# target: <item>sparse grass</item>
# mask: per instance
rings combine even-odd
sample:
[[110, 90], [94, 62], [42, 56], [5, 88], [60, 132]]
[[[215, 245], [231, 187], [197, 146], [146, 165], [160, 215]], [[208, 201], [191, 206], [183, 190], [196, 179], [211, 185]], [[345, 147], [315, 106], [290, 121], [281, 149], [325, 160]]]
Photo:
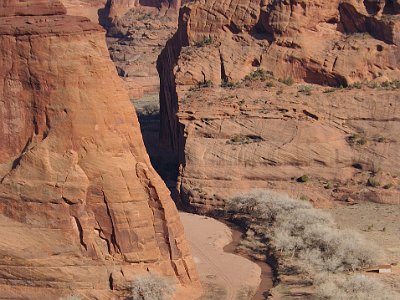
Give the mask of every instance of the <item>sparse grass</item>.
[[141, 276], [136, 279], [132, 282], [131, 295], [133, 300], [165, 300], [170, 299], [174, 293], [175, 289], [175, 285], [173, 281], [155, 274], [149, 274], [147, 275]]
[[362, 83], [360, 82], [356, 82], [348, 86], [348, 89], [361, 89], [362, 87]]
[[213, 87], [213, 82], [210, 80], [206, 80], [202, 82], [198, 82], [197, 85], [198, 86], [193, 86], [189, 88], [189, 91], [193, 92], [194, 91], [198, 91], [203, 88], [208, 88]]

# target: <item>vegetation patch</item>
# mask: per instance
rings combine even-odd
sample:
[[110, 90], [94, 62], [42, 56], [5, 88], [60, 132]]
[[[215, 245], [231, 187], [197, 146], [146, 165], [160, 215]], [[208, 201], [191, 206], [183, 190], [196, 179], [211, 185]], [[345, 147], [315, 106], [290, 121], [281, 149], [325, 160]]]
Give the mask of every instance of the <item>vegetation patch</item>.
[[171, 280], [167, 278], [154, 274], [147, 274], [139, 277], [132, 282], [131, 295], [133, 300], [165, 300], [170, 299], [174, 293], [175, 289], [175, 283]]
[[202, 82], [198, 82], [197, 85], [189, 88], [189, 91], [199, 91], [200, 89], [213, 87], [213, 82], [210, 80], [205, 80]]
[[302, 93], [309, 96], [310, 95], [312, 94], [312, 87], [307, 85], [301, 85], [300, 87], [299, 85], [298, 92], [301, 93]]
[[288, 77], [288, 78], [278, 80], [281, 82], [286, 85], [291, 86], [295, 83], [293, 78], [292, 77]]
[[[347, 280], [354, 283], [364, 282], [355, 275], [347, 276], [381, 263], [384, 256], [383, 251], [355, 231], [340, 230], [329, 215], [315, 208], [308, 202], [293, 199], [286, 195], [263, 190], [259, 190], [250, 193], [237, 196], [230, 201], [227, 208], [229, 218], [233, 221], [242, 225], [246, 229], [245, 239], [241, 246], [249, 251], [256, 257], [267, 257], [269, 252], [273, 252], [278, 261], [277, 273], [284, 275], [301, 275], [308, 279], [311, 285], [315, 286], [321, 299], [365, 299], [369, 298], [337, 298], [328, 284], [328, 279], [339, 278], [333, 282], [338, 295], [354, 292], [348, 290], [348, 286], [341, 283]], [[385, 291], [378, 280], [372, 279], [371, 286], [376, 284], [381, 292]], [[358, 295], [361, 291], [357, 285], [353, 295]], [[372, 291], [368, 288], [364, 292]]]
[[264, 70], [260, 68], [246, 76], [244, 79], [246, 81], [254, 81], [258, 80], [265, 81], [269, 78], [270, 78], [274, 75], [271, 72], [267, 71]]
[[300, 183], [305, 183], [309, 181], [309, 179], [308, 175], [302, 175], [301, 177], [297, 178], [297, 179], [296, 181]]
[[245, 144], [258, 143], [263, 141], [262, 137], [257, 135], [243, 135], [239, 134], [231, 137], [227, 142], [227, 144], [236, 145], [241, 145]]
[[372, 177], [370, 177], [367, 182], [367, 186], [372, 187], [379, 187], [381, 185], [379, 181], [376, 179]]
[[195, 43], [195, 46], [199, 48], [204, 47], [210, 45], [214, 44], [213, 43], [213, 39], [212, 37], [208, 37], [204, 36], [201, 40]]
[[354, 134], [351, 135], [347, 137], [347, 141], [350, 145], [354, 146], [355, 145], [363, 145], [367, 144], [368, 140], [367, 139], [364, 135]]
[[237, 87], [237, 83], [236, 83], [229, 81], [223, 81], [221, 85], [222, 88], [228, 88], [233, 89]]

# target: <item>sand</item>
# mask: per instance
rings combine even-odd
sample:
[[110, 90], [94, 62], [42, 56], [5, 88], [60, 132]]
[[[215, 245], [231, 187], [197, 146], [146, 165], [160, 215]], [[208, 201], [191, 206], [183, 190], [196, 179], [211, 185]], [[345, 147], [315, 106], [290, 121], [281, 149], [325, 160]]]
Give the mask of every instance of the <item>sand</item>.
[[223, 248], [232, 241], [232, 232], [226, 225], [214, 219], [202, 216], [185, 213], [180, 213], [181, 220], [185, 228], [186, 237], [190, 245], [196, 266], [204, 289], [204, 294], [198, 299], [205, 300], [219, 299], [217, 300], [250, 299], [248, 295], [253, 291], [257, 290], [260, 283], [261, 270], [259, 266], [250, 260], [234, 254], [224, 252]]

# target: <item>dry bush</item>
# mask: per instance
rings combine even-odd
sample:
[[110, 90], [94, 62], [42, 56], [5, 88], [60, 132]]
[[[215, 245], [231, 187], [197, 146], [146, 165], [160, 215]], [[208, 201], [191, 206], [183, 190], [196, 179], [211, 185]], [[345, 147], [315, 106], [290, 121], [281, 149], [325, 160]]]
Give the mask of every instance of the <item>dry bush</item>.
[[175, 285], [173, 281], [155, 274], [150, 274], [139, 277], [132, 282], [132, 286], [131, 291], [133, 300], [166, 300], [171, 298], [174, 293], [175, 289]]
[[400, 299], [400, 294], [397, 293], [390, 290], [390, 288], [380, 281], [374, 278], [367, 277], [363, 275], [359, 274], [345, 277], [331, 276], [324, 276], [317, 281], [317, 297], [320, 299], [351, 300], [375, 299], [384, 300], [395, 300]]
[[75, 295], [70, 295], [63, 297], [58, 300], [81, 300], [83, 299], [79, 296]]
[[339, 230], [329, 215], [312, 207], [308, 202], [292, 199], [288, 196], [268, 191], [257, 191], [236, 197], [229, 203], [228, 209], [245, 222], [248, 228], [246, 241], [241, 244], [257, 253], [257, 247], [262, 251], [267, 251], [267, 244], [286, 257], [290, 258], [295, 269], [306, 271], [312, 275], [318, 272], [330, 272], [355, 271], [376, 264], [383, 256], [382, 250], [368, 242], [358, 233], [346, 230]]

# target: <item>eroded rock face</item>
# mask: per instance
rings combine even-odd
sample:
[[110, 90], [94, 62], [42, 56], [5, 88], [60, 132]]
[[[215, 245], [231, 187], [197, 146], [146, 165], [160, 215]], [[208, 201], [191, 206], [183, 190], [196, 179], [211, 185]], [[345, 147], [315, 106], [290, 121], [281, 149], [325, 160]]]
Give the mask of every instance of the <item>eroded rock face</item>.
[[[375, 197], [369, 197], [371, 187], [366, 187], [368, 176], [381, 176], [380, 181], [396, 181], [396, 153], [399, 149], [396, 132], [399, 121], [391, 107], [399, 101], [398, 84], [400, 73], [400, 49], [398, 40], [400, 17], [393, 1], [382, 1], [375, 11], [369, 10], [367, 1], [260, 1], [224, 1], [202, 0], [181, 8], [178, 30], [159, 57], [158, 66], [161, 82], [160, 100], [161, 110], [160, 144], [174, 153], [181, 164], [179, 187], [183, 201], [199, 208], [221, 207], [232, 192], [259, 187], [276, 189], [324, 203], [332, 199], [368, 199], [376, 201], [398, 203], [398, 191], [373, 190]], [[338, 95], [319, 92], [317, 97], [303, 97], [302, 86], [289, 88], [279, 81], [288, 83], [294, 81], [340, 87], [363, 81], [365, 85], [359, 93], [347, 90]], [[236, 84], [258, 70], [277, 87], [268, 93], [263, 85], [253, 86], [247, 82]], [[377, 93], [369, 92], [366, 84], [375, 87], [381, 82], [395, 82]], [[299, 185], [296, 181], [303, 173], [315, 178], [307, 184]], [[352, 135], [365, 138], [356, 148], [349, 139]], [[233, 87], [232, 93], [218, 87], [222, 84]], [[323, 188], [332, 186], [335, 181], [340, 189]], [[382, 166], [378, 175], [373, 164]], [[379, 132], [385, 132], [386, 138], [378, 138]], [[260, 80], [250, 76], [247, 81]], [[362, 104], [353, 99], [364, 99]], [[386, 149], [391, 155], [381, 154]], [[331, 170], [341, 170], [335, 175]], [[316, 85], [310, 89], [321, 89]], [[348, 184], [349, 190], [342, 190]]]
[[55, 7], [55, 14], [63, 12], [62, 6], [55, 1], [36, 6], [34, 16], [16, 18], [16, 2], [0, 1], [0, 7], [4, 8], [0, 23], [0, 170], [0, 284], [3, 298], [56, 299], [60, 296], [75, 293], [92, 298], [110, 299], [122, 295], [134, 277], [149, 270], [177, 278], [182, 285], [196, 282], [196, 275], [177, 212], [165, 186], [152, 167], [143, 144], [135, 112], [110, 60], [102, 29], [85, 18], [50, 14], [49, 7]]
[[128, 11], [132, 8], [141, 6], [159, 8], [165, 7], [166, 8], [170, 8], [176, 10], [180, 8], [181, 4], [181, 0], [110, 0], [110, 17], [113, 19], [118, 18], [124, 15]]
[[73, 16], [81, 16], [89, 18], [93, 23], [99, 23], [103, 25], [107, 25], [108, 19], [109, 9], [107, 4], [108, 0], [61, 0], [67, 11], [67, 14]]

